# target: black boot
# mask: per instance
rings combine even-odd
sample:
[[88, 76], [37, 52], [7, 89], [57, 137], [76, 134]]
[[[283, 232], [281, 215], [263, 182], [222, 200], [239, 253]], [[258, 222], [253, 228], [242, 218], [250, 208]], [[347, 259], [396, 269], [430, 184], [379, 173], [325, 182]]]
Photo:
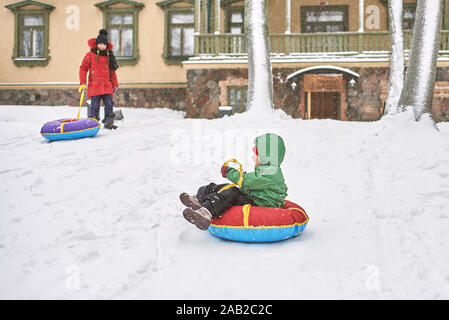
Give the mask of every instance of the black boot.
[[104, 123], [104, 128], [109, 129], [117, 129], [117, 127], [118, 126], [114, 125], [114, 115], [112, 112], [112, 114], [105, 116]]

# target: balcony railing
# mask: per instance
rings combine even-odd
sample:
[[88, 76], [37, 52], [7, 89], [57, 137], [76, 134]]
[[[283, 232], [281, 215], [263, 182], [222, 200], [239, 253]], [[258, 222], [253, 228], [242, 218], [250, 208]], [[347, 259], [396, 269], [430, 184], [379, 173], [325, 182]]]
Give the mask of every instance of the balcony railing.
[[[388, 52], [390, 49], [390, 36], [389, 32], [367, 32], [363, 33], [353, 32], [342, 32], [338, 33], [313, 33], [291, 34], [270, 34], [270, 49], [272, 54], [309, 54], [313, 53], [334, 54], [354, 54], [368, 52], [374, 53], [379, 52]], [[244, 34], [201, 34], [195, 36], [195, 55], [245, 55], [247, 51], [246, 43]], [[441, 31], [441, 37], [440, 52], [449, 52], [449, 31]], [[411, 30], [404, 32], [404, 49], [409, 50], [411, 46], [412, 36]]]

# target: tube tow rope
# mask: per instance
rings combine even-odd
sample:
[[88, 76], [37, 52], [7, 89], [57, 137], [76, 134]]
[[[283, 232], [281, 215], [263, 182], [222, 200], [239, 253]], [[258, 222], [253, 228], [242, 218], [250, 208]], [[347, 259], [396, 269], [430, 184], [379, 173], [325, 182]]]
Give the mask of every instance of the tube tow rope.
[[82, 93], [81, 94], [80, 103], [79, 111], [78, 109], [77, 119], [81, 118], [80, 117], [81, 108], [83, 103], [85, 93], [85, 89], [86, 85], [84, 84], [82, 84], [78, 90], [78, 92]]

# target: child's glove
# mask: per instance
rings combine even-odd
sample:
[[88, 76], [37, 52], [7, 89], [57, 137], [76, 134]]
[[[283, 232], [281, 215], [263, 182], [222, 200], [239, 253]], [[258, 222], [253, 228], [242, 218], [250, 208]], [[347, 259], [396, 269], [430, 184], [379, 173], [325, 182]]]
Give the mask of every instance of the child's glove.
[[118, 88], [119, 87], [113, 87], [113, 95], [117, 92]]
[[225, 179], [229, 168], [228, 166], [222, 166], [221, 171], [222, 176], [223, 176]]

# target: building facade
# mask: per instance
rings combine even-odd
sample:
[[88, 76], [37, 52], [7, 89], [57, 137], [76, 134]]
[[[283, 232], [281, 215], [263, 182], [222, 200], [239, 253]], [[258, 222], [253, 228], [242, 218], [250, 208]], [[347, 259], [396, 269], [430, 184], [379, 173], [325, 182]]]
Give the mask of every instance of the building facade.
[[[167, 0], [163, 1], [97, 0], [78, 0], [8, 1], [0, 0], [0, 15], [4, 35], [0, 53], [0, 104], [55, 105], [75, 105], [79, 104], [78, 81], [78, 68], [88, 48], [87, 40], [96, 36], [100, 28], [108, 29], [120, 67], [117, 71], [120, 87], [115, 97], [116, 106], [155, 108], [164, 107], [186, 111], [186, 117], [217, 118], [220, 106], [232, 106], [232, 112], [243, 112], [246, 107], [248, 74], [245, 38], [245, 9], [243, 0]], [[321, 118], [362, 121], [379, 119], [383, 112], [389, 73], [389, 39], [387, 0], [268, 0], [268, 18], [271, 56], [273, 71], [274, 105], [292, 116], [306, 119]], [[449, 121], [449, 0], [445, 0], [439, 57], [432, 113], [437, 121]], [[416, 8], [416, 0], [404, 0], [404, 14], [403, 19], [405, 54], [407, 59], [410, 46]]]

